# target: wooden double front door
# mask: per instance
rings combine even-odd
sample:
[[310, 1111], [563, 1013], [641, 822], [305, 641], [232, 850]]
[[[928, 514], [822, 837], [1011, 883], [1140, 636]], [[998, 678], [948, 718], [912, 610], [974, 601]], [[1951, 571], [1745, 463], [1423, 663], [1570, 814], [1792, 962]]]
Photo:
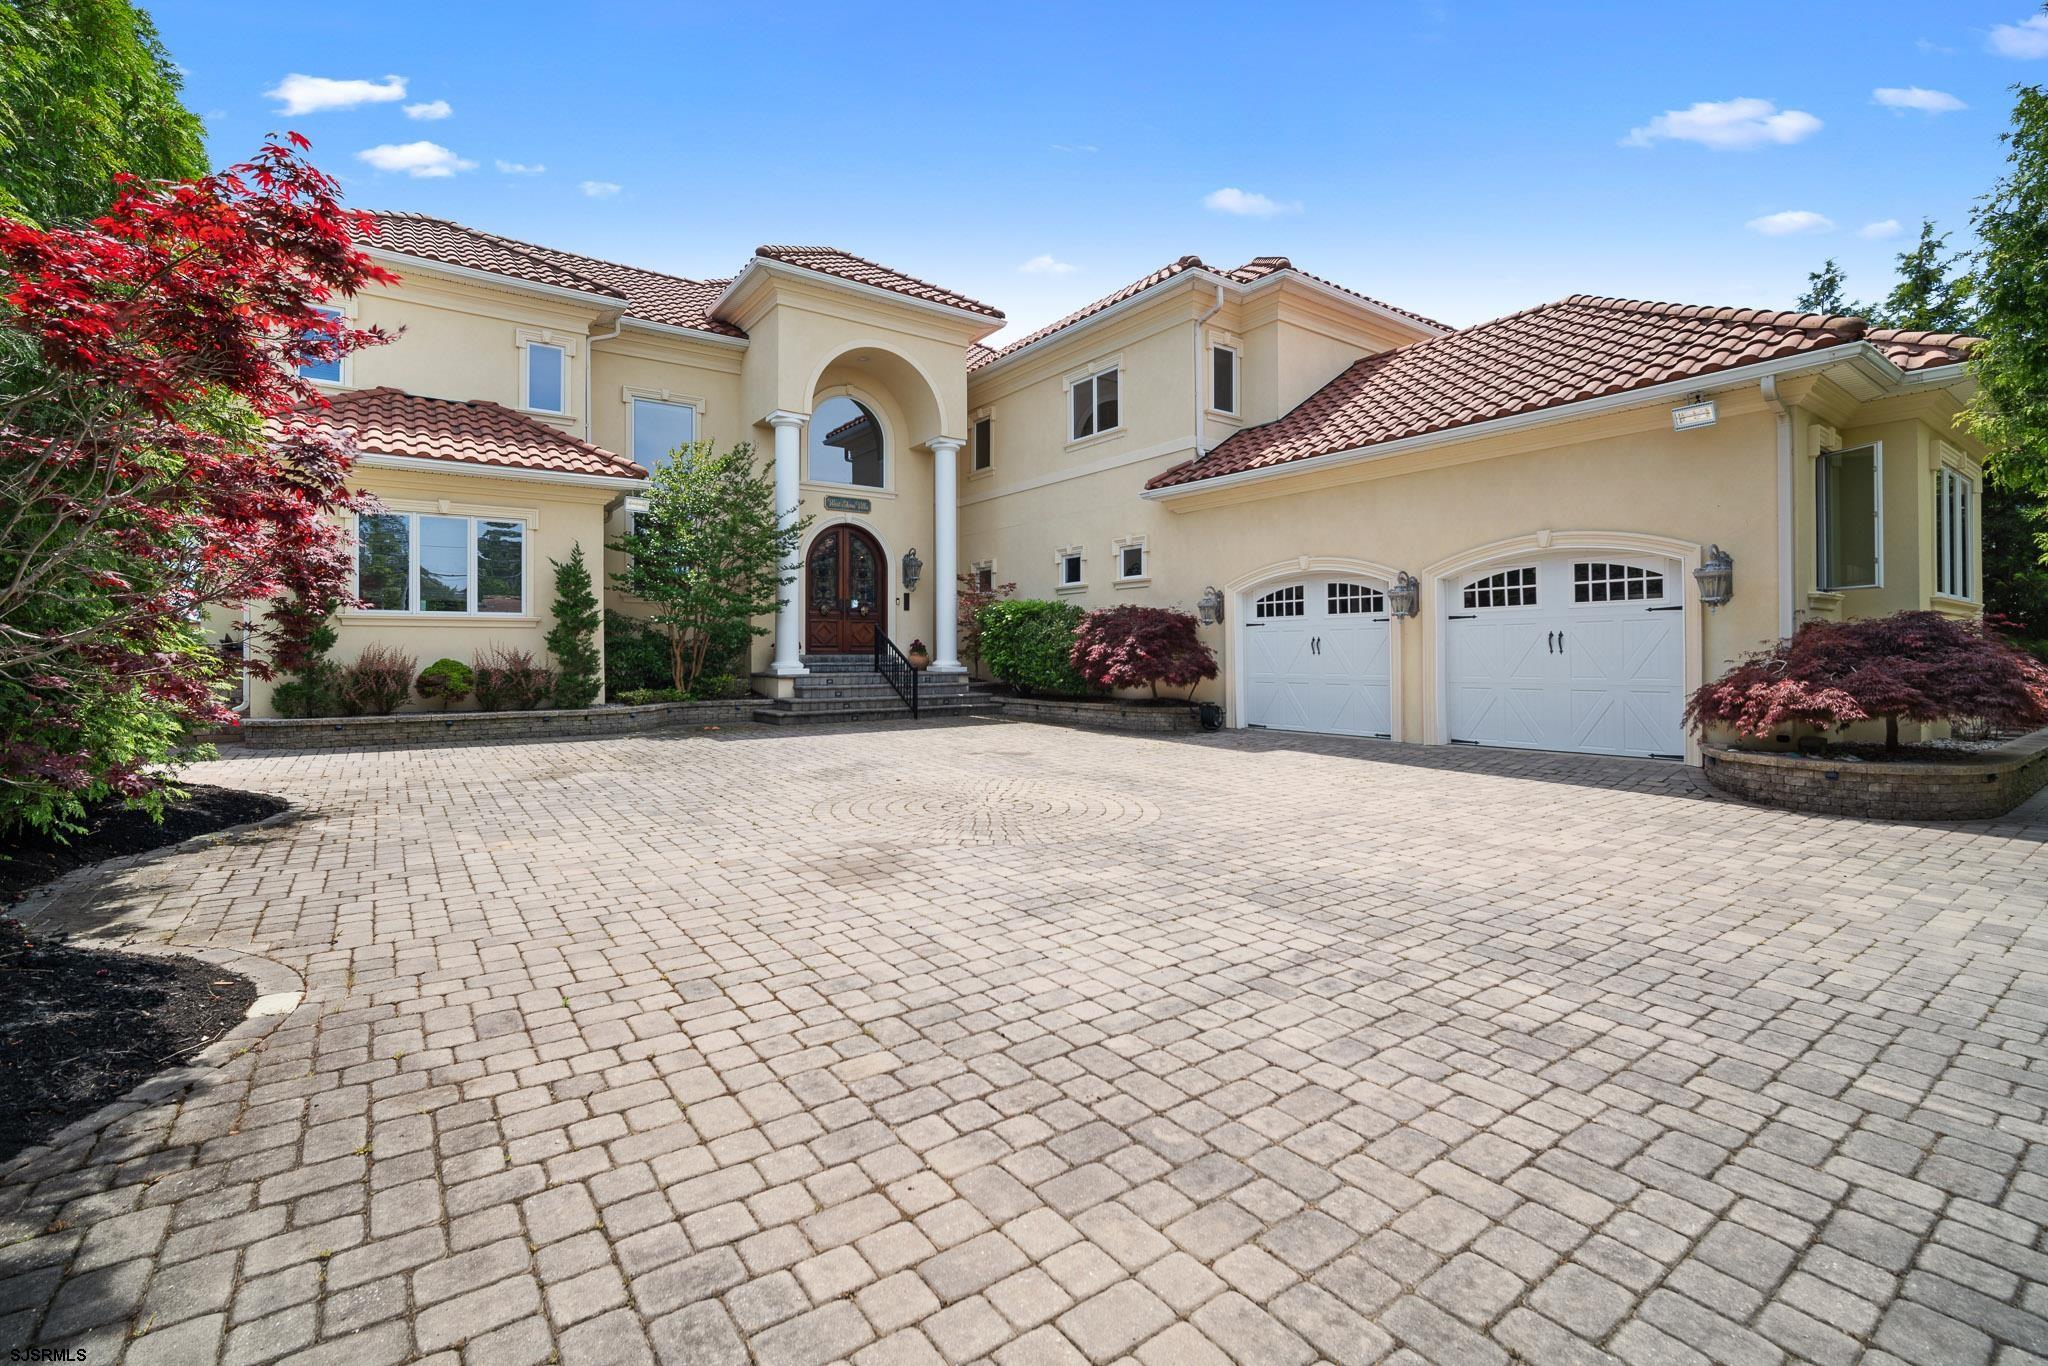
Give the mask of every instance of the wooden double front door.
[[805, 562], [805, 652], [820, 654], [872, 652], [878, 634], [886, 630], [886, 573], [880, 546], [867, 532], [850, 525], [835, 525], [822, 530], [812, 543]]

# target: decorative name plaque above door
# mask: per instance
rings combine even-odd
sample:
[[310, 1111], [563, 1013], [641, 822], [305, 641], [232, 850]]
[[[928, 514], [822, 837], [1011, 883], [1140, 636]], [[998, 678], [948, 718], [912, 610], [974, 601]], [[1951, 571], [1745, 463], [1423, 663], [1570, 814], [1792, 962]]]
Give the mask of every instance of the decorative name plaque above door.
[[827, 510], [863, 513], [871, 512], [871, 500], [844, 496], [829, 495], [824, 498], [824, 505]]

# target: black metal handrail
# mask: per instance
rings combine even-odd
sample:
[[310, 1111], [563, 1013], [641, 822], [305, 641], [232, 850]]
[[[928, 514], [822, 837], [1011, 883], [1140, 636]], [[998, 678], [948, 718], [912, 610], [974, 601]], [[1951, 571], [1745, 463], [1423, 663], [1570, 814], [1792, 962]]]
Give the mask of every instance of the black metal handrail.
[[919, 716], [919, 682], [922, 673], [911, 665], [906, 655], [889, 640], [884, 631], [877, 627], [874, 639], [874, 668], [906, 704], [913, 719]]

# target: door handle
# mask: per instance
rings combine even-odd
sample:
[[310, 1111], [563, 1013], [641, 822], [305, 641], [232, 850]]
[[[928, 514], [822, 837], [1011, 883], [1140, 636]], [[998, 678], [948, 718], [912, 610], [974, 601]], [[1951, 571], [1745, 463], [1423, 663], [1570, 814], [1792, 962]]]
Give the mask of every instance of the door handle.
[[1562, 629], [1557, 632], [1557, 648], [1559, 653], [1563, 653], [1565, 649], [1565, 633]]
[[1547, 653], [1555, 653], [1556, 649], [1556, 632], [1548, 632], [1547, 641]]

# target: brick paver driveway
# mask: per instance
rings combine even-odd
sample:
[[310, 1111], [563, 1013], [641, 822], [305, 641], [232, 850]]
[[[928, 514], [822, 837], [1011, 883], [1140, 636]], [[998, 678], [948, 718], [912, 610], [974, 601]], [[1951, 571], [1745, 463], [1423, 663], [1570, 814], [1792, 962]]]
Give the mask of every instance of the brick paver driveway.
[[383, 1362], [443, 1353], [477, 1363], [967, 1362], [1503, 1360], [2020, 1362], [2048, 1352], [2048, 1163], [2043, 1146], [2048, 811], [2002, 825], [1936, 829], [1790, 816], [1712, 799], [1678, 766], [1243, 736], [1159, 741], [995, 722], [796, 733], [761, 730], [411, 753], [244, 757], [197, 776], [289, 794], [300, 821], [71, 884], [34, 911], [78, 931], [253, 951], [304, 976], [307, 1003], [245, 1056], [4, 1179], [0, 1299], [7, 1344], [86, 1345], [92, 1362]]

